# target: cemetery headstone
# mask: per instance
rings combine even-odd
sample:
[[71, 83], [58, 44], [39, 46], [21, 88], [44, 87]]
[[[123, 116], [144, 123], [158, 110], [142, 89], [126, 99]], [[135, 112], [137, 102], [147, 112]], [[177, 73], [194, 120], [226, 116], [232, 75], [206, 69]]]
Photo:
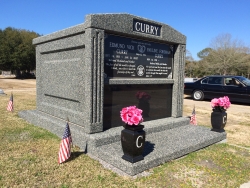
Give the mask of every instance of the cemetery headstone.
[[[165, 141], [176, 149], [177, 145], [183, 147], [185, 144], [166, 141], [168, 137], [166, 130], [175, 128], [185, 125], [189, 125], [189, 118], [182, 117], [183, 105], [183, 95], [186, 43], [186, 36], [166, 24], [129, 14], [92, 14], [87, 16], [84, 23], [34, 39], [33, 43], [36, 47], [36, 76], [37, 90], [36, 109], [19, 112], [19, 116], [34, 124], [49, 130], [60, 137], [63, 133], [66, 118], [68, 118], [73, 142], [88, 153], [98, 156], [120, 169], [124, 170], [131, 175], [133, 175], [151, 167], [158, 165], [172, 157], [177, 157], [219, 141], [224, 138], [224, 133], [218, 137], [215, 132], [216, 139], [211, 141], [211, 138], [215, 138], [203, 130], [197, 131], [201, 134], [192, 139], [197, 142], [201, 140], [202, 144], [194, 143], [195, 147], [181, 148], [179, 152], [175, 152], [176, 156], [171, 154], [167, 158], [167, 151], [161, 150], [167, 147], [158, 145]], [[119, 160], [117, 156], [121, 156], [120, 136], [123, 123], [120, 117], [120, 109], [127, 106], [136, 106], [143, 110], [144, 128], [147, 135], [157, 132], [164, 135], [156, 137], [163, 140], [158, 142], [155, 137], [145, 147], [147, 152], [151, 151], [158, 152], [157, 156], [149, 155], [145, 165], [140, 164], [132, 166]], [[152, 143], [158, 143], [153, 150]], [[177, 133], [181, 138], [181, 130]], [[204, 141], [207, 135], [208, 142]], [[176, 142], [183, 140], [179, 138]], [[166, 156], [161, 154], [166, 152]]]
[[0, 90], [0, 95], [5, 95], [4, 91], [1, 89]]

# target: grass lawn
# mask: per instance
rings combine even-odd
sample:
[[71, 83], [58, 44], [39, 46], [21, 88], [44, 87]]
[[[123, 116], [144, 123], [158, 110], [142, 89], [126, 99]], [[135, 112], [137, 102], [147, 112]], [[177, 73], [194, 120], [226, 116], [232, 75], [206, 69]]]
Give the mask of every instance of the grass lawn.
[[[60, 187], [64, 188], [69, 187], [91, 187], [95, 188], [104, 187], [157, 187], [155, 188], [164, 187], [203, 187], [209, 187], [213, 188], [218, 187], [230, 187], [235, 188], [246, 182], [250, 181], [250, 150], [230, 145], [233, 144], [240, 145], [232, 139], [229, 144], [216, 144], [188, 155], [180, 159], [168, 162], [158, 167], [149, 170], [151, 176], [133, 178], [125, 176], [120, 176], [113, 172], [104, 168], [98, 161], [91, 159], [88, 155], [84, 154], [78, 155], [80, 151], [76, 146], [73, 150], [72, 159], [65, 163], [60, 165], [57, 163], [59, 146], [61, 139], [45, 130], [28, 123], [17, 115], [18, 111], [30, 109], [35, 109], [36, 104], [35, 99], [36, 95], [35, 91], [13, 91], [14, 97], [14, 105], [15, 111], [12, 113], [6, 110], [10, 95], [10, 90], [7, 90], [7, 95], [0, 97], [0, 136], [1, 140], [0, 149], [0, 187]], [[231, 132], [227, 134], [231, 137], [238, 132]], [[209, 113], [202, 114], [209, 119]], [[240, 146], [247, 146], [243, 144]]]

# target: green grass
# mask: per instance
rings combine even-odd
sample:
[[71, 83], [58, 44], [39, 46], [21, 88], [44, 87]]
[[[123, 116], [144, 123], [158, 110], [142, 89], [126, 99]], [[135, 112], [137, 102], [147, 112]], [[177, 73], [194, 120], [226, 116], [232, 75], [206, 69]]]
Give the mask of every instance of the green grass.
[[6, 112], [6, 107], [10, 96], [0, 96], [0, 137], [1, 141], [0, 148], [0, 187], [59, 187], [63, 188], [78, 187], [91, 187], [95, 188], [104, 187], [158, 187], [182, 187], [186, 188], [197, 187], [215, 187], [226, 188], [230, 187], [235, 188], [250, 180], [250, 154], [249, 150], [244, 149], [224, 144], [216, 144], [188, 155], [182, 158], [168, 162], [158, 167], [148, 170], [152, 174], [146, 177], [132, 178], [120, 176], [113, 172], [104, 168], [98, 161], [92, 159], [85, 154], [82, 154], [78, 156], [74, 155], [74, 152], [79, 152], [79, 149], [75, 147], [72, 155], [72, 160], [60, 165], [57, 162], [60, 140], [60, 138], [45, 130], [30, 124], [18, 117], [17, 112], [20, 110], [35, 108], [35, 95], [24, 95], [18, 93], [14, 95], [15, 105], [15, 113]]
[[240, 125], [250, 126], [250, 123], [248, 122], [241, 122]]

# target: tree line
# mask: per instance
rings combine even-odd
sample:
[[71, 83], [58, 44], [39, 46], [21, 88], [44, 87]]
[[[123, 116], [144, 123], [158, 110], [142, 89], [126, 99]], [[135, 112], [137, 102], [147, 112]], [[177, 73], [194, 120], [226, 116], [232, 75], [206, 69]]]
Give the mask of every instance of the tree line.
[[[194, 60], [191, 53], [187, 50], [186, 55], [185, 77], [202, 77], [208, 75], [212, 75], [216, 74], [223, 75], [241, 75], [250, 78], [250, 48], [245, 45], [242, 41], [232, 38], [230, 34], [221, 34], [214, 38], [211, 42], [210, 46], [200, 51], [197, 55], [200, 59], [199, 61]], [[1, 30], [0, 28], [0, 70], [5, 71], [10, 71], [16, 75], [17, 77], [21, 75], [21, 72], [29, 72], [36, 69], [35, 47], [32, 43], [33, 39], [40, 36], [37, 32], [21, 29], [17, 29], [10, 27], [5, 28], [7, 29]]]
[[244, 76], [248, 78], [250, 77], [250, 48], [241, 41], [237, 39], [233, 39], [230, 34], [220, 34], [212, 40], [210, 46], [200, 51], [197, 55], [201, 60], [195, 61], [189, 51], [186, 52], [186, 60], [185, 77], [202, 77], [208, 75], [240, 75]]
[[7, 29], [1, 30], [0, 28], [0, 70], [5, 71], [10, 71], [16, 75], [17, 77], [21, 75], [21, 72], [29, 72], [33, 70], [35, 70], [36, 66], [35, 49], [35, 47], [36, 46], [32, 45], [32, 40], [37, 37], [41, 35], [35, 32], [22, 29], [17, 29], [10, 27], [5, 28]]

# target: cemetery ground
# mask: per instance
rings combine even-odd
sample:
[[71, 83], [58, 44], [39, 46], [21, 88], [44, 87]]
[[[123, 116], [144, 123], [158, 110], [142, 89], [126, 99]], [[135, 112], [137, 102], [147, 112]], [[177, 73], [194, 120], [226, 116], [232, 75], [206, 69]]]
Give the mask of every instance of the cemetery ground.
[[[0, 149], [0, 187], [103, 187], [190, 187], [238, 187], [242, 184], [250, 181], [250, 108], [249, 104], [234, 104], [227, 110], [228, 116], [228, 120], [225, 129], [227, 133], [227, 143], [213, 145], [187, 155], [179, 159], [171, 161], [147, 171], [151, 175], [133, 177], [121, 176], [103, 167], [98, 161], [94, 160], [84, 153], [78, 148], [74, 146], [71, 158], [67, 163], [59, 165], [57, 161], [58, 157], [59, 146], [61, 139], [46, 130], [40, 128], [30, 124], [17, 116], [18, 111], [24, 110], [35, 109], [36, 103], [36, 84], [34, 79], [30, 80], [19, 80], [11, 78], [0, 77], [0, 87], [7, 95], [0, 96], [0, 136], [1, 140]], [[184, 116], [190, 116], [195, 105], [198, 124], [202, 126], [211, 127], [210, 122], [211, 107], [209, 101], [195, 101], [188, 99], [184, 99]], [[12, 91], [14, 95], [14, 113], [8, 112], [6, 108]]]

